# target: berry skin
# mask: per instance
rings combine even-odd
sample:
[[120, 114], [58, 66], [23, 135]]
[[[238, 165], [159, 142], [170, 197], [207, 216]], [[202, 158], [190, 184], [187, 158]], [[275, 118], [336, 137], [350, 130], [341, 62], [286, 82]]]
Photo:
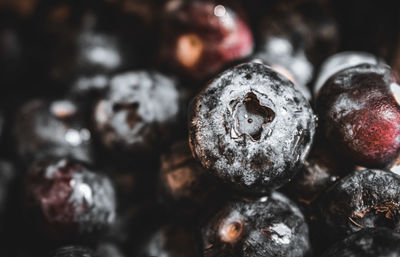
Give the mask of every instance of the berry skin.
[[286, 256], [290, 257], [301, 256], [306, 256], [310, 249], [307, 225], [302, 214], [295, 204], [281, 194], [274, 192], [271, 196], [265, 197], [258, 200], [237, 200], [229, 203], [218, 212], [213, 217], [202, 230], [204, 247], [204, 257], [237, 257]]
[[340, 71], [328, 79], [317, 96], [317, 108], [322, 127], [322, 132], [335, 147], [337, 151], [354, 163], [365, 167], [376, 168], [384, 168], [394, 162], [400, 151], [400, 82], [396, 74], [387, 66], [363, 64]]
[[240, 59], [249, 56], [253, 50], [253, 38], [250, 29], [242, 17], [233, 10], [227, 6], [222, 5], [218, 5], [210, 1], [182, 1], [182, 3], [177, 5], [167, 5], [165, 16], [161, 49], [161, 59], [169, 66], [174, 67], [185, 75], [201, 79], [207, 78], [235, 59]]
[[400, 231], [399, 217], [400, 213], [400, 190], [399, 186], [400, 180], [400, 176], [389, 171], [379, 170], [362, 170], [360, 171], [355, 171], [339, 181], [327, 191], [320, 201], [321, 214], [326, 226], [325, 232], [333, 240], [342, 238], [345, 236], [358, 231], [364, 228], [385, 227], [389, 228], [396, 232]]
[[103, 175], [94, 173], [81, 164], [77, 162], [65, 159], [50, 161], [42, 161], [35, 164], [30, 170], [25, 179], [25, 205], [28, 211], [31, 215], [27, 216], [30, 222], [40, 230], [51, 237], [56, 240], [74, 240], [96, 236], [101, 232], [108, 228], [114, 222], [116, 213], [116, 202], [114, 189], [109, 179]]
[[375, 56], [369, 53], [363, 52], [357, 52], [349, 51], [347, 52], [341, 52], [331, 56], [327, 59], [326, 59], [322, 65], [314, 86], [314, 94], [317, 95], [320, 90], [327, 80], [331, 77], [336, 73], [342, 70], [355, 66], [362, 64], [369, 64], [373, 65], [384, 64], [382, 60], [379, 59]]
[[389, 257], [400, 256], [400, 234], [384, 228], [377, 229], [364, 229], [356, 233], [351, 235], [343, 240], [335, 244], [331, 247], [324, 253], [322, 257], [334, 257], [338, 256], [345, 257]]
[[173, 134], [173, 129], [179, 117], [180, 111], [180, 95], [174, 81], [167, 77], [155, 72], [138, 71], [134, 72], [129, 72], [117, 75], [111, 79], [108, 94], [96, 104], [94, 115], [95, 127], [103, 144], [109, 149], [121, 149], [125, 151], [154, 151], [172, 138]]
[[315, 118], [308, 102], [289, 80], [263, 64], [255, 63], [246, 63], [230, 69], [219, 75], [204, 88], [193, 100], [189, 126], [189, 141], [193, 155], [205, 168], [212, 169], [214, 174], [242, 190], [250, 192], [264, 192], [270, 189], [278, 188], [288, 182], [302, 165], [308, 154], [315, 130]]
[[140, 251], [139, 257], [151, 257], [155, 256], [172, 257], [185, 257], [189, 256], [194, 257], [201, 257], [201, 240], [195, 231], [189, 228], [176, 224], [171, 224], [169, 225], [165, 225], [152, 234], [151, 235]]
[[28, 163], [40, 159], [48, 157], [63, 157], [65, 156], [88, 162], [92, 161], [92, 148], [91, 133], [84, 124], [83, 117], [78, 105], [71, 101], [67, 100], [59, 100], [50, 102], [39, 100], [32, 100], [21, 107], [16, 116], [14, 126], [14, 134], [16, 142], [16, 147], [19, 157]]

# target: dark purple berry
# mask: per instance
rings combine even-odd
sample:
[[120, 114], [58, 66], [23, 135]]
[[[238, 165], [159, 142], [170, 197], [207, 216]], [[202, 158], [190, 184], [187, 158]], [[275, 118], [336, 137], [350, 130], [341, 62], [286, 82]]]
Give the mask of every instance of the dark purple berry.
[[262, 198], [258, 200], [238, 200], [229, 203], [218, 212], [214, 216], [203, 229], [204, 257], [236, 257], [287, 256], [289, 257], [304, 256], [309, 252], [310, 248], [307, 225], [302, 214], [295, 204], [281, 194], [275, 192], [270, 196]]
[[116, 200], [113, 186], [108, 178], [100, 174], [94, 173], [80, 163], [65, 159], [50, 161], [42, 161], [37, 163], [32, 167], [27, 175], [25, 182], [25, 205], [30, 214], [27, 217], [28, 221], [32, 223], [34, 227], [55, 239], [64, 240], [76, 240], [80, 238], [85, 238], [89, 236], [95, 237], [109, 227], [114, 222], [116, 213]]
[[324, 253], [322, 257], [335, 257], [339, 256], [344, 257], [391, 257], [400, 256], [400, 234], [392, 231], [388, 229], [380, 228], [378, 229], [364, 229], [356, 233], [351, 235], [343, 240], [335, 244], [331, 247]]
[[365, 228], [386, 227], [391, 229], [396, 232], [400, 231], [400, 225], [399, 221], [400, 217], [400, 177], [393, 172], [381, 170], [363, 170], [359, 171], [355, 171], [339, 181], [327, 191], [320, 201], [322, 219], [326, 226], [324, 233], [328, 235], [331, 239], [339, 239], [350, 234], [361, 230]]
[[207, 78], [219, 70], [231, 61], [249, 56], [253, 50], [253, 38], [250, 29], [242, 17], [229, 7], [225, 5], [216, 4], [212, 1], [196, 1], [172, 1], [166, 6], [161, 50], [161, 59], [170, 66], [188, 76], [202, 79]]
[[322, 127], [323, 133], [339, 153], [356, 164], [367, 167], [378, 167], [383, 168], [393, 163], [400, 153], [400, 107], [399, 103], [400, 95], [400, 82], [397, 76], [389, 67], [380, 65], [363, 64], [340, 71], [329, 78], [319, 92], [317, 99], [317, 108]]
[[45, 157], [62, 157], [66, 156], [88, 162], [92, 161], [92, 146], [91, 133], [85, 125], [83, 120], [83, 116], [79, 106], [73, 102], [68, 100], [59, 100], [50, 102], [39, 100], [33, 100], [21, 107], [16, 116], [14, 126], [14, 134], [16, 142], [16, 149], [19, 156], [28, 163]]
[[215, 175], [233, 184], [245, 191], [260, 192], [280, 187], [289, 181], [303, 164], [308, 154], [315, 130], [315, 119], [311, 108], [308, 102], [289, 80], [265, 65], [256, 63], [247, 63], [228, 70], [218, 76], [205, 87], [193, 101], [189, 127], [189, 141], [193, 155], [206, 168], [212, 169]]
[[108, 94], [97, 103], [94, 112], [95, 127], [103, 144], [109, 149], [121, 149], [127, 151], [153, 151], [172, 139], [175, 126], [180, 114], [180, 94], [173, 80], [156, 72], [136, 71], [117, 75], [111, 79]]

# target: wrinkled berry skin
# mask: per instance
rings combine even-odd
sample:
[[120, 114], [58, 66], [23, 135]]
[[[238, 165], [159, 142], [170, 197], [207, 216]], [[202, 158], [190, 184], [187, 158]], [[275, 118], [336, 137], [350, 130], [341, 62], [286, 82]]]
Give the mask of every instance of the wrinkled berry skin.
[[172, 257], [185, 257], [189, 256], [198, 257], [202, 256], [201, 253], [201, 239], [194, 230], [181, 225], [175, 224], [171, 224], [169, 225], [165, 225], [150, 235], [146, 243], [142, 244], [143, 246], [138, 255], [138, 257], [151, 257], [155, 256]]
[[167, 67], [173, 67], [184, 75], [201, 79], [207, 78], [219, 70], [225, 65], [231, 61], [249, 56], [253, 50], [253, 37], [250, 29], [243, 18], [232, 9], [227, 6], [222, 5], [218, 5], [211, 1], [184, 1], [176, 6], [169, 5], [165, 13], [161, 51], [160, 55], [163, 62], [165, 62]]
[[218, 212], [207, 224], [202, 230], [204, 247], [204, 257], [237, 257], [288, 256], [288, 257], [305, 256], [310, 249], [307, 225], [302, 214], [295, 204], [281, 194], [274, 192], [271, 196], [255, 200], [237, 200], [229, 203]]
[[315, 130], [315, 118], [308, 102], [287, 78], [262, 64], [256, 63], [246, 63], [230, 69], [219, 75], [204, 88], [193, 100], [191, 114], [189, 122], [189, 140], [193, 156], [206, 168], [211, 169], [215, 175], [234, 185], [239, 189], [250, 192], [262, 192], [279, 187], [288, 182], [302, 165], [308, 154]]
[[365, 229], [353, 234], [346, 238], [342, 241], [335, 244], [329, 249], [324, 253], [322, 257], [334, 257], [338, 256], [345, 257], [387, 257], [400, 256], [400, 234], [384, 228], [377, 229]]
[[162, 197], [162, 202], [166, 202], [174, 213], [181, 214], [185, 217], [199, 216], [204, 210], [207, 205], [206, 212], [212, 212], [221, 202], [227, 198], [227, 192], [226, 187], [205, 169], [193, 158], [187, 140], [174, 143], [169, 151], [165, 153], [161, 156], [161, 166], [159, 174], [159, 186]]
[[326, 227], [325, 232], [333, 240], [342, 238], [345, 236], [358, 231], [363, 228], [386, 227], [398, 232], [400, 231], [399, 217], [400, 213], [400, 190], [399, 186], [400, 180], [400, 176], [389, 171], [379, 170], [363, 170], [359, 171], [355, 171], [339, 181], [329, 189], [321, 199], [320, 204], [322, 219], [325, 223]]
[[106, 148], [111, 150], [120, 149], [127, 151], [154, 151], [160, 146], [171, 140], [180, 111], [180, 97], [179, 92], [173, 80], [156, 72], [136, 71], [117, 75], [110, 80], [109, 91], [104, 98], [100, 99], [95, 108], [94, 115], [95, 128], [102, 142]]
[[49, 257], [100, 257], [97, 255], [91, 250], [85, 247], [77, 246], [65, 246], [67, 247], [63, 247], [56, 250], [53, 254], [49, 255]]
[[69, 157], [90, 163], [92, 159], [92, 146], [91, 133], [83, 122], [83, 116], [79, 106], [73, 102], [68, 100], [61, 100], [49, 102], [41, 100], [32, 100], [21, 107], [16, 115], [13, 132], [15, 137], [16, 149], [19, 157], [27, 163], [43, 158], [50, 157]]
[[341, 71], [330, 77], [320, 91], [317, 97], [317, 109], [322, 127], [323, 133], [339, 152], [356, 164], [366, 167], [377, 168], [384, 168], [393, 162], [397, 157], [400, 151], [400, 107], [399, 103], [400, 97], [400, 82], [397, 76], [389, 67], [366, 64], [362, 64]]
[[116, 213], [116, 202], [114, 188], [109, 179], [103, 175], [94, 173], [81, 164], [77, 162], [65, 159], [50, 161], [42, 161], [35, 164], [30, 170], [25, 180], [25, 206], [29, 214], [27, 217], [28, 221], [40, 231], [47, 235], [51, 236], [53, 240], [76, 240], [80, 238], [87, 238], [97, 236], [106, 229], [114, 222]]

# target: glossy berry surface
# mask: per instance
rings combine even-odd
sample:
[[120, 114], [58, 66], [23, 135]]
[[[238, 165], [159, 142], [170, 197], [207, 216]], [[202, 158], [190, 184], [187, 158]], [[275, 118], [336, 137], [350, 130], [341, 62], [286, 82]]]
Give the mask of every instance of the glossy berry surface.
[[13, 132], [15, 137], [17, 153], [22, 160], [28, 162], [47, 157], [71, 157], [80, 160], [90, 162], [92, 157], [91, 133], [84, 122], [82, 113], [79, 106], [73, 102], [68, 100], [45, 101], [43, 100], [32, 100], [21, 107], [17, 113], [15, 118]]
[[121, 149], [127, 151], [140, 151], [142, 150], [153, 151], [172, 138], [174, 126], [179, 118], [180, 106], [180, 96], [174, 80], [156, 72], [138, 71], [135, 72], [129, 72], [117, 75], [112, 78], [109, 85], [109, 90], [105, 97], [99, 100], [94, 111], [94, 116], [95, 128], [103, 144], [109, 149]]
[[169, 5], [166, 9], [165, 18], [164, 36], [161, 47], [161, 57], [165, 62], [179, 70], [186, 75], [197, 78], [206, 78], [221, 69], [223, 66], [231, 61], [245, 57], [251, 54], [253, 50], [253, 37], [249, 27], [241, 16], [228, 6], [216, 4], [210, 1], [199, 1], [182, 1], [182, 3]]
[[320, 91], [317, 98], [317, 108], [322, 127], [323, 133], [342, 155], [357, 164], [367, 167], [385, 167], [396, 159], [400, 151], [400, 107], [399, 103], [400, 89], [400, 83], [396, 74], [386, 66], [365, 64], [343, 70], [330, 77]]
[[189, 141], [193, 155], [205, 167], [213, 170], [216, 175], [245, 191], [260, 192], [279, 187], [286, 183], [295, 175], [307, 156], [315, 131], [315, 122], [313, 112], [308, 102], [300, 92], [296, 90], [289, 80], [263, 64], [255, 63], [247, 63], [228, 70], [218, 76], [205, 87], [196, 97], [193, 101], [189, 126]]
[[320, 202], [322, 217], [327, 227], [325, 231], [332, 239], [339, 239], [365, 228], [386, 227], [391, 229], [396, 232], [400, 231], [399, 217], [400, 211], [399, 207], [400, 201], [400, 191], [399, 186], [400, 180], [400, 176], [389, 171], [379, 170], [360, 170], [352, 173], [340, 180], [326, 192]]
[[27, 175], [25, 183], [25, 204], [28, 211], [32, 216], [29, 216], [29, 220], [33, 222], [35, 227], [40, 230], [56, 239], [63, 240], [72, 240], [80, 237], [95, 236], [106, 229], [114, 222], [116, 213], [116, 202], [114, 190], [110, 180], [106, 177], [100, 174], [94, 173], [81, 164], [77, 162], [65, 159], [59, 159], [59, 160], [39, 162], [32, 167]]
[[374, 257], [378, 256], [383, 257], [387, 257], [400, 256], [400, 234], [399, 234], [387, 229], [379, 228], [381, 229], [364, 229], [357, 233], [353, 234], [346, 238], [342, 241], [335, 244], [329, 249], [324, 253], [322, 257], [332, 257], [336, 256], [349, 257]]
[[262, 198], [258, 200], [237, 200], [229, 203], [218, 212], [214, 216], [202, 230], [204, 247], [204, 257], [237, 257], [286, 256], [290, 257], [301, 256], [306, 256], [310, 248], [307, 225], [302, 214], [295, 204], [281, 194], [275, 192], [270, 196]]
[[174, 224], [170, 224], [162, 227], [150, 235], [146, 243], [144, 243], [138, 257], [151, 257], [155, 256], [172, 257], [184, 257], [189, 256], [198, 257], [202, 256], [201, 253], [201, 242], [200, 238], [194, 230], [181, 225]]

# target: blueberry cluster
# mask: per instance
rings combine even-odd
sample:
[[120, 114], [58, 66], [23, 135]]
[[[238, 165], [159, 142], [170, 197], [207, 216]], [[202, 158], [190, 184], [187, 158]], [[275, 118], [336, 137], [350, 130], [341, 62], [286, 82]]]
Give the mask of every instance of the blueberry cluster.
[[0, 7], [0, 256], [21, 257], [286, 257], [376, 257], [400, 256], [400, 78], [396, 71], [400, 71], [400, 7], [396, 3], [354, 0], [282, 0], [278, 1], [212, 0], [2, 0]]

